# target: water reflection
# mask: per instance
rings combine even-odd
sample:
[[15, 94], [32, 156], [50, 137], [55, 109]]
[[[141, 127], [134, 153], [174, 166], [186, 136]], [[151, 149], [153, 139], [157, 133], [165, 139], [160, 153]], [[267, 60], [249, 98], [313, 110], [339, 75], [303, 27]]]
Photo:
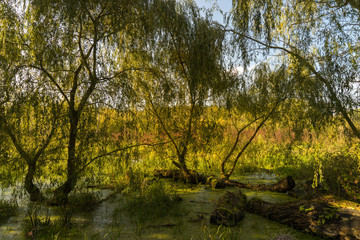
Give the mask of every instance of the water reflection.
[[[130, 217], [126, 213], [118, 212], [114, 218], [114, 212], [119, 211], [125, 200], [135, 196], [129, 195], [118, 194], [101, 203], [93, 212], [74, 212], [72, 218], [72, 224], [66, 239], [271, 239], [281, 234], [288, 234], [292, 236], [296, 239], [318, 239], [316, 237], [299, 232], [280, 224], [268, 220], [264, 218], [250, 213], [246, 213], [245, 217], [235, 228], [229, 228], [210, 225], [209, 220], [211, 212], [214, 208], [214, 204], [219, 197], [227, 191], [237, 190], [235, 188], [217, 189], [210, 189], [203, 186], [190, 186], [179, 183], [175, 183], [168, 182], [182, 199], [180, 206], [183, 210], [179, 215], [145, 221]], [[26, 198], [22, 198], [20, 206], [20, 210], [18, 215], [9, 219], [6, 224], [0, 226], [0, 239], [24, 239], [26, 234], [23, 229], [24, 219], [28, 218], [28, 210], [31, 204], [27, 202]], [[274, 203], [279, 202], [284, 202], [294, 200], [285, 194], [269, 192], [260, 192], [244, 189], [243, 192], [247, 195], [248, 199], [255, 197]], [[280, 179], [275, 175], [271, 174], [257, 173], [259, 174], [246, 175], [236, 180], [248, 183], [254, 184], [273, 183]], [[53, 222], [61, 217], [61, 212], [60, 208], [45, 206], [37, 206], [39, 216], [45, 218], [47, 214]], [[98, 189], [101, 193], [103, 198], [107, 198], [113, 192], [110, 190], [102, 190]], [[11, 194], [12, 190], [8, 189], [1, 193], [7, 199]]]

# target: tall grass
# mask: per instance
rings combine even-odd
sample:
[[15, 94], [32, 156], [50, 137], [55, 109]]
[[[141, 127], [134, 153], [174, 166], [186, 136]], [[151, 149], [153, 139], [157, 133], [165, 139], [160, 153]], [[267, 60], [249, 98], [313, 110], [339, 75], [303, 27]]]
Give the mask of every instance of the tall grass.
[[137, 191], [138, 196], [127, 199], [122, 206], [121, 211], [134, 218], [141, 222], [149, 220], [163, 217], [171, 215], [178, 215], [180, 212], [179, 204], [180, 198], [176, 193], [174, 189], [169, 189], [163, 181], [157, 181], [147, 186], [143, 186], [139, 193]]
[[18, 205], [15, 203], [14, 202], [1, 199], [0, 202], [0, 224], [2, 224], [8, 220], [11, 217], [16, 215], [18, 211]]

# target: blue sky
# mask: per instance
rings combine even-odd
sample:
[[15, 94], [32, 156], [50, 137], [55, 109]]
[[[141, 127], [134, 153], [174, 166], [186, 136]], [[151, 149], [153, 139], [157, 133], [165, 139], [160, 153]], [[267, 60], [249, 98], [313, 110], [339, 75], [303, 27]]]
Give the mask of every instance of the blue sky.
[[[201, 8], [211, 9], [214, 5], [215, 3], [215, 8], [220, 8], [224, 13], [226, 12], [230, 12], [232, 4], [232, 0], [195, 0], [196, 4]], [[220, 13], [219, 11], [215, 11], [213, 17], [214, 15], [214, 20], [218, 21], [220, 23], [224, 23], [223, 21], [223, 17]]]

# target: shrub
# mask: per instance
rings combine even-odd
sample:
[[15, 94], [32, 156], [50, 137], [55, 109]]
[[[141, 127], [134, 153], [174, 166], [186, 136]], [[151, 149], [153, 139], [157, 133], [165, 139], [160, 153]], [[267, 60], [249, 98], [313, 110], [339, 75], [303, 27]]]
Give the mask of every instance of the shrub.
[[0, 224], [2, 224], [12, 216], [16, 215], [18, 210], [18, 206], [16, 203], [9, 201], [4, 200], [0, 200]]
[[126, 214], [136, 218], [141, 221], [149, 219], [158, 218], [166, 216], [171, 214], [175, 215], [179, 213], [178, 204], [177, 204], [180, 198], [175, 192], [169, 192], [166, 188], [165, 183], [161, 182], [156, 182], [148, 186], [141, 191], [138, 197], [126, 200], [122, 208], [122, 209]]
[[81, 192], [75, 193], [69, 196], [69, 199], [68, 206], [76, 210], [83, 211], [93, 211], [100, 201], [100, 193], [89, 191], [86, 192]]
[[324, 159], [322, 163], [321, 171], [324, 184], [326, 188], [336, 195], [348, 198], [350, 200], [360, 200], [360, 188], [359, 163], [357, 157], [349, 155], [341, 154], [337, 154], [335, 155], [331, 155]]

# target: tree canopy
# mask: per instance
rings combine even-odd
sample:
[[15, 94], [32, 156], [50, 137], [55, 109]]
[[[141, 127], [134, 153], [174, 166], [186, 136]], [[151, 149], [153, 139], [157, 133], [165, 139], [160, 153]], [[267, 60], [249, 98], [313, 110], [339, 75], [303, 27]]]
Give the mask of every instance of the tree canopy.
[[[226, 139], [224, 147], [217, 156], [221, 159], [218, 167], [223, 178], [228, 179], [234, 171], [244, 152], [270, 120], [274, 124], [294, 118], [292, 131], [299, 135], [301, 126], [315, 126], [323, 120], [334, 119], [338, 114], [346, 121], [353, 134], [360, 139], [356, 113], [360, 105], [358, 93], [360, 45], [360, 4], [354, 0], [310, 1], [288, 0], [233, 1], [233, 8], [229, 16], [231, 23], [224, 26], [214, 21], [209, 13], [204, 15], [193, 1], [159, 0], [104, 0], [8, 1], [0, 2], [0, 139], [4, 143], [0, 148], [0, 162], [11, 162], [4, 171], [4, 179], [24, 177], [24, 185], [32, 200], [40, 200], [44, 198], [35, 180], [57, 174], [60, 182], [56, 182], [53, 201], [57, 204], [65, 203], [69, 195], [92, 164], [108, 157], [118, 155], [130, 164], [143, 146], [164, 146], [168, 154], [161, 161], [168, 162], [181, 170], [188, 177], [194, 173], [189, 169], [197, 163], [196, 153], [203, 151], [211, 152], [211, 141], [218, 143], [222, 139]], [[133, 154], [123, 152], [136, 147]], [[121, 165], [112, 160], [106, 159], [113, 165]], [[17, 169], [16, 173], [9, 175], [10, 169]], [[220, 116], [211, 116], [212, 112]]]
[[359, 74], [359, 4], [355, 1], [286, 1], [281, 0], [277, 1], [233, 1], [233, 9], [232, 18], [234, 25], [232, 32], [242, 54], [244, 63], [248, 64], [251, 60], [256, 60], [258, 49], [266, 55], [276, 55], [270, 58], [272, 62], [280, 62], [286, 65], [290, 73], [298, 79], [297, 96], [308, 101], [310, 105], [314, 106], [325, 115], [336, 113], [340, 113], [356, 136], [360, 137], [358, 129], [351, 119], [351, 110], [357, 109], [359, 105], [357, 93]]

